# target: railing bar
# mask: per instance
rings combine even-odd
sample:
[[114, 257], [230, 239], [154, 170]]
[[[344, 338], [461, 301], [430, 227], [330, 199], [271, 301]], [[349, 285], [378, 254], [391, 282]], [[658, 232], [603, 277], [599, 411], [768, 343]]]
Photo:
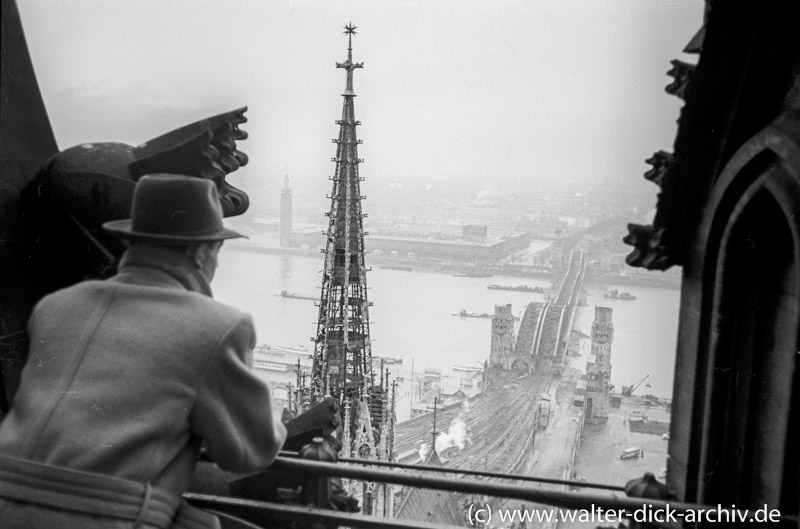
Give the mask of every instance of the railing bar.
[[[322, 510], [312, 506], [303, 507], [260, 501], [191, 493], [184, 493], [183, 498], [196, 507], [222, 512], [245, 519], [254, 524], [270, 524], [264, 527], [272, 526], [274, 522], [273, 518], [306, 521], [336, 522], [337, 526], [354, 527], [377, 527], [391, 529], [456, 529], [456, 526], [413, 520], [406, 521], [330, 510]], [[798, 517], [782, 515], [779, 522], [771, 522], [769, 527], [784, 528], [797, 528]], [[764, 527], [764, 522], [747, 519], [746, 521], [737, 523], [735, 527]], [[651, 526], [667, 529], [675, 529], [675, 524], [653, 520], [649, 522]], [[641, 499], [641, 505], [649, 505], [653, 508], [658, 508], [657, 500]], [[723, 509], [723, 511], [740, 513], [743, 511], [732, 509]], [[669, 504], [686, 506], [689, 504]], [[594, 504], [594, 508], [603, 506]], [[694, 505], [693, 510], [701, 506]], [[680, 512], [676, 508], [674, 512]]]
[[[652, 499], [632, 498], [615, 494], [605, 495], [576, 492], [550, 490], [521, 485], [503, 484], [482, 481], [478, 482], [441, 477], [426, 476], [362, 468], [298, 459], [289, 459], [280, 457], [272, 464], [273, 468], [297, 471], [307, 474], [315, 474], [378, 482], [398, 484], [431, 489], [470, 493], [524, 500], [573, 510], [590, 508], [590, 507], [632, 512], [646, 505], [651, 509], [669, 509], [675, 513], [686, 514], [692, 511], [696, 513], [699, 509], [708, 510], [710, 506]], [[722, 511], [747, 513], [741, 510], [723, 508]], [[793, 521], [794, 517], [781, 516], [782, 520]]]
[[[615, 493], [610, 495], [588, 494], [550, 490], [520, 485], [504, 484], [481, 481], [472, 481], [361, 468], [299, 459], [288, 459], [280, 457], [273, 463], [272, 468], [297, 471], [307, 474], [316, 474], [404, 485], [441, 490], [447, 490], [465, 493], [475, 493], [490, 496], [504, 497], [536, 502], [571, 509], [581, 509], [593, 504], [604, 508], [625, 509], [629, 508], [634, 510], [642, 506], [642, 501], [619, 496]], [[648, 503], [658, 503], [655, 499]]]
[[339, 526], [369, 528], [376, 527], [388, 529], [459, 529], [458, 526], [440, 524], [414, 520], [392, 519], [360, 514], [329, 510], [322, 510], [315, 507], [305, 507], [234, 498], [192, 493], [185, 493], [183, 497], [191, 504], [197, 507], [219, 511], [246, 519], [254, 524], [269, 523], [273, 520], [264, 520], [266, 512], [278, 519], [289, 519], [293, 521], [334, 522]]
[[[624, 487], [593, 483], [588, 483], [550, 478], [532, 476], [516, 475], [485, 471], [481, 471], [466, 469], [460, 469], [449, 467], [434, 467], [423, 465], [406, 464], [374, 460], [368, 460], [352, 458], [339, 458], [338, 462], [375, 466], [434, 472], [491, 477], [503, 479], [572, 486], [584, 488], [592, 488], [625, 492]], [[280, 456], [293, 458], [300, 457], [297, 452], [280, 451]]]

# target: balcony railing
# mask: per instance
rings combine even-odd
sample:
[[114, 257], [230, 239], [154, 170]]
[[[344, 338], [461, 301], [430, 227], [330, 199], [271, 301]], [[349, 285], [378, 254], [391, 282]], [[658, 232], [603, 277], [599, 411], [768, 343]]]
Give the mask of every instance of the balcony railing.
[[[564, 510], [597, 510], [633, 513], [644, 508], [651, 512], [672, 512], [678, 520], [711, 509], [721, 513], [729, 520], [746, 520], [742, 522], [719, 525], [727, 527], [800, 527], [798, 517], [780, 516], [777, 522], [767, 524], [752, 519], [752, 511], [748, 511], [672, 501], [665, 497], [635, 497], [637, 486], [629, 486], [627, 494], [622, 487], [573, 481], [438, 467], [352, 459], [343, 459], [336, 463], [300, 459], [297, 453], [283, 451], [269, 469], [306, 477], [315, 476], [323, 480], [330, 477], [339, 477], [365, 482], [382, 483], [525, 501], [537, 505], [546, 505]], [[283, 527], [288, 523], [311, 524], [307, 527], [355, 527], [444, 529], [456, 526], [413, 520], [395, 519], [329, 510], [310, 505], [304, 506], [204, 494], [186, 493], [184, 498], [195, 506], [241, 518], [260, 527]], [[570, 488], [603, 489], [606, 493], [543, 489], [532, 483], [560, 485]], [[680, 523], [662, 523], [654, 520], [647, 523], [631, 523], [631, 528], [682, 527]], [[226, 524], [223, 518], [223, 528], [251, 527], [233, 522]], [[483, 479], [471, 481], [443, 475], [470, 476]], [[659, 489], [664, 496], [667, 487], [660, 483]], [[651, 488], [644, 494], [653, 496], [656, 489]], [[653, 479], [651, 474], [639, 482]], [[426, 472], [441, 474], [437, 476], [425, 475]]]

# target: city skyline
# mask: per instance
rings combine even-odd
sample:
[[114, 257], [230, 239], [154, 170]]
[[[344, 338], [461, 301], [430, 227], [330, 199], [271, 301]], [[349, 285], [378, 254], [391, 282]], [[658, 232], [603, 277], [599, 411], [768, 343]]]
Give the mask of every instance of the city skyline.
[[269, 187], [277, 195], [285, 174], [289, 174], [297, 199], [324, 195], [333, 166], [331, 159], [343, 82], [334, 64], [345, 59], [347, 42], [342, 26], [351, 22], [359, 28], [353, 43], [354, 60], [366, 64], [355, 76], [356, 107], [359, 114], [367, 193], [370, 180], [399, 185], [414, 179], [452, 179], [511, 187], [530, 193], [546, 182], [573, 179], [578, 185], [601, 180], [620, 187], [646, 189], [644, 159], [658, 149], [671, 149], [681, 101], [664, 93], [670, 60], [683, 57], [682, 49], [702, 24], [702, 2], [446, 2], [433, 4], [395, 1], [377, 7], [367, 2], [168, 2], [46, 2], [19, 1], [31, 54], [60, 149], [91, 141], [120, 141], [136, 145], [161, 131], [248, 104], [247, 141], [242, 145], [252, 163], [231, 176], [231, 181], [253, 194]]

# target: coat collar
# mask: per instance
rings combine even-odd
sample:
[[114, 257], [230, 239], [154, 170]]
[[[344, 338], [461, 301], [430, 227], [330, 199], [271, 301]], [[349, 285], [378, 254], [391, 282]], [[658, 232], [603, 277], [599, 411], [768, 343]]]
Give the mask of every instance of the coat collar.
[[171, 285], [176, 288], [182, 287], [190, 291], [200, 293], [212, 298], [212, 292], [208, 283], [187, 255], [159, 246], [134, 244], [127, 249], [122, 258], [119, 265], [119, 272], [116, 277], [123, 280], [129, 277], [166, 286]]

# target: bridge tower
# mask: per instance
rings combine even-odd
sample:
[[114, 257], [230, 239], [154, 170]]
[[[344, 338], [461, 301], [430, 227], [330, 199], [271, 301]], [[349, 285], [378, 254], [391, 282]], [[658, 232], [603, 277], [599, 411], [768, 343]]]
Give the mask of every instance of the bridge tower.
[[[381, 375], [378, 385], [372, 370], [372, 358], [369, 323], [369, 307], [365, 258], [362, 200], [360, 185], [359, 164], [364, 161], [358, 157], [357, 146], [362, 143], [357, 137], [356, 129], [360, 122], [355, 119], [353, 80], [353, 72], [364, 65], [352, 61], [352, 36], [356, 34], [356, 27], [348, 23], [344, 32], [348, 37], [348, 52], [346, 61], [335, 65], [345, 70], [346, 76], [342, 116], [336, 123], [339, 127], [339, 137], [331, 141], [336, 144], [335, 171], [332, 177], [331, 207], [326, 214], [328, 222], [320, 298], [311, 376], [310, 404], [317, 402], [327, 395], [337, 398], [344, 413], [341, 456], [388, 460], [392, 459], [394, 412], [388, 378]], [[363, 512], [379, 514], [383, 507], [382, 501], [386, 496], [383, 485], [351, 482], [348, 486], [354, 495], [362, 497]]]
[[604, 423], [608, 418], [609, 396], [611, 388], [610, 380], [611, 372], [611, 347], [613, 342], [614, 330], [612, 319], [613, 309], [606, 307], [595, 306], [595, 318], [592, 324], [591, 333], [591, 351], [594, 361], [587, 363], [587, 393], [586, 398], [587, 402], [586, 421]]
[[614, 328], [612, 320], [613, 309], [607, 307], [595, 306], [595, 318], [592, 324], [591, 333], [592, 353], [595, 357], [597, 364], [602, 365], [610, 372], [611, 365], [610, 361], [611, 353], [611, 348], [614, 336]]
[[512, 365], [512, 361], [514, 321], [511, 304], [495, 305], [495, 313], [492, 319], [492, 329], [489, 361], [490, 365], [499, 367], [504, 370], [510, 370]]
[[289, 247], [291, 244], [292, 220], [292, 191], [289, 185], [289, 179], [287, 174], [284, 179], [284, 185], [281, 191], [280, 210], [280, 247]]

